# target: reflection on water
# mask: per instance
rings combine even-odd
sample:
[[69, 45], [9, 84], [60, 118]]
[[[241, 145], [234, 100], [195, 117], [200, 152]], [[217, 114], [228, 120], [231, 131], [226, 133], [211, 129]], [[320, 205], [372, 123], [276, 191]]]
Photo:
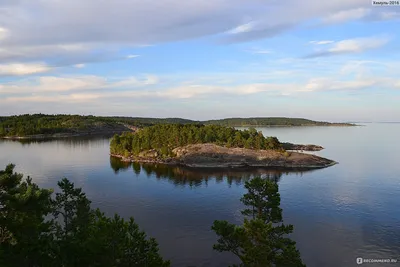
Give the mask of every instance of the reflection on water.
[[[124, 217], [132, 216], [147, 233], [159, 241], [162, 254], [173, 262], [173, 267], [202, 266], [212, 267], [227, 266], [233, 263], [229, 255], [213, 252], [212, 247], [216, 238], [210, 227], [215, 219], [238, 223], [242, 222], [240, 197], [244, 194], [243, 182], [253, 176], [260, 175], [279, 182], [284, 221], [295, 226], [293, 236], [307, 266], [314, 267], [358, 266], [355, 261], [356, 257], [373, 258], [398, 258], [400, 254], [400, 214], [399, 210], [400, 170], [398, 154], [400, 142], [392, 142], [398, 139], [400, 124], [371, 124], [364, 127], [330, 127], [260, 128], [266, 136], [276, 136], [283, 141], [302, 144], [317, 144], [326, 148], [316, 154], [340, 162], [340, 164], [321, 170], [288, 173], [277, 170], [266, 170], [196, 169], [174, 166], [124, 163], [109, 156], [109, 138], [76, 138], [53, 140], [16, 141], [0, 140], [0, 166], [15, 162], [17, 171], [31, 176], [35, 182], [44, 187], [56, 187], [57, 181], [66, 176], [86, 192], [94, 207], [100, 207], [108, 216], [117, 213]], [[371, 267], [382, 266], [382, 264], [367, 264]]]
[[210, 179], [215, 179], [218, 183], [226, 180], [229, 185], [235, 184], [240, 185], [245, 181], [253, 177], [258, 176], [277, 182], [279, 182], [283, 174], [293, 173], [301, 176], [306, 172], [311, 172], [315, 170], [294, 171], [286, 172], [275, 170], [259, 168], [224, 169], [216, 168], [194, 168], [182, 166], [175, 166], [160, 164], [137, 163], [137, 162], [132, 163], [124, 162], [117, 158], [110, 156], [110, 165], [116, 175], [121, 171], [127, 171], [132, 169], [135, 174], [138, 175], [143, 171], [148, 177], [153, 176], [158, 179], [165, 179], [172, 182], [173, 184], [180, 185], [201, 186], [203, 183], [207, 185], [207, 184]]
[[12, 142], [20, 144], [24, 146], [34, 145], [48, 143], [54, 143], [61, 144], [66, 146], [70, 146], [74, 147], [79, 146], [89, 146], [96, 143], [100, 143], [104, 142], [105, 139], [108, 139], [112, 137], [111, 135], [106, 135], [98, 136], [95, 135], [91, 136], [74, 137], [66, 138], [51, 138], [29, 139], [6, 139], [1, 142]]

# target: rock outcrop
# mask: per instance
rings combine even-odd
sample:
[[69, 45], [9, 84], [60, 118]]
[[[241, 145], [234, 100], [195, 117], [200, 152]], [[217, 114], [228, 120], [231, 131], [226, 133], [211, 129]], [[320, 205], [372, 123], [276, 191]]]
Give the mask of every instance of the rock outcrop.
[[176, 156], [166, 159], [160, 158], [155, 150], [146, 151], [135, 157], [125, 157], [114, 155], [121, 158], [125, 161], [140, 162], [147, 162], [182, 165], [190, 167], [205, 168], [232, 168], [247, 167], [270, 168], [293, 169], [304, 169], [325, 168], [337, 163], [331, 160], [314, 155], [295, 152], [285, 152], [273, 150], [257, 150], [241, 148], [230, 148], [219, 146], [215, 144], [194, 144], [176, 148], [172, 151]]

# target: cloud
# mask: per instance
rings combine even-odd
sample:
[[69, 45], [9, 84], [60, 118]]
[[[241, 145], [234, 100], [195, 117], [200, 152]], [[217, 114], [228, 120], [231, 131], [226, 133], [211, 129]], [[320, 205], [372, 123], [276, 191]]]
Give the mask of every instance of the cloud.
[[[388, 88], [399, 88], [400, 84], [400, 80], [396, 79], [376, 77], [366, 78], [364, 77], [351, 80], [340, 80], [330, 77], [314, 78], [303, 84], [291, 83], [257, 83], [238, 85], [219, 85], [221, 86], [199, 84], [181, 85], [159, 89], [154, 89], [146, 88], [139, 90], [135, 90], [135, 87], [127, 87], [123, 90], [118, 89], [118, 83], [108, 82], [98, 77], [93, 77], [89, 79], [64, 80], [62, 88], [60, 85], [62, 80], [57, 81], [58, 87], [50, 92], [48, 87], [40, 91], [34, 86], [29, 87], [30, 91], [36, 93], [33, 95], [16, 95], [0, 98], [4, 102], [53, 102], [80, 102], [102, 100], [112, 103], [118, 103], [125, 101], [134, 101], [140, 99], [145, 99], [154, 101], [165, 100], [185, 100], [195, 101], [199, 99], [209, 99], [217, 96], [220, 98], [232, 96], [241, 96], [252, 95], [262, 93], [272, 96], [288, 96], [314, 92], [341, 91], [353, 91], [360, 90], [377, 86]], [[45, 79], [41, 84], [56, 85], [56, 81], [49, 81]], [[28, 88], [21, 88], [19, 85], [14, 87], [15, 92], [21, 91]], [[113, 88], [113, 91], [93, 90], [102, 88]], [[81, 92], [91, 88], [91, 92]], [[50, 94], [55, 91], [59, 92], [56, 94]], [[3, 88], [0, 85], [0, 93]], [[49, 91], [45, 94], [39, 94], [47, 91]]]
[[329, 91], [333, 90], [337, 91], [342, 90], [357, 90], [367, 88], [378, 84], [379, 79], [359, 79], [344, 81], [342, 81], [330, 78], [319, 78], [315, 79], [311, 79], [304, 87], [303, 91], [307, 92], [318, 91]]
[[108, 89], [118, 90], [126, 88], [131, 89], [139, 88], [146, 86], [156, 85], [159, 81], [158, 77], [153, 75], [146, 75], [139, 77], [129, 77], [109, 79], [101, 76], [91, 75], [81, 75], [79, 76], [66, 77], [48, 76], [36, 77], [14, 82], [3, 83], [0, 87], [0, 93], [5, 94], [17, 94], [48, 93], [57, 93], [55, 94], [74, 92], [81, 92]]
[[223, 43], [233, 43], [246, 42], [255, 40], [263, 38], [273, 37], [282, 33], [290, 29], [295, 25], [292, 24], [280, 24], [276, 25], [267, 25], [255, 27], [250, 30], [238, 32], [234, 35], [231, 31], [221, 39], [222, 44]]
[[336, 42], [328, 49], [316, 52], [308, 55], [303, 58], [313, 58], [320, 57], [337, 55], [363, 52], [369, 50], [376, 49], [383, 46], [389, 42], [389, 38], [385, 37], [371, 37], [367, 38], [359, 38], [344, 40]]
[[[135, 47], [174, 41], [179, 41], [207, 36], [221, 35], [224, 42], [242, 42], [271, 37], [292, 29], [296, 26], [313, 19], [320, 19], [326, 17], [326, 21], [342, 22], [348, 19], [362, 18], [367, 12], [365, 5], [365, 0], [339, 0], [326, 3], [316, 0], [304, 0], [300, 7], [295, 0], [276, 2], [253, 0], [244, 1], [238, 0], [217, 0], [205, 2], [200, 0], [183, 1], [177, 0], [166, 0], [162, 1], [152, 0], [145, 1], [137, 0], [120, 0], [108, 1], [86, 0], [52, 1], [45, 0], [41, 1], [16, 1], [7, 5], [3, 4], [2, 12], [6, 15], [0, 16], [0, 27], [9, 33], [2, 41], [2, 46], [15, 49], [22, 47], [36, 47], [77, 44], [81, 44], [96, 47], [117, 45], [118, 46]], [[371, 14], [379, 12], [371, 9]], [[243, 23], [245, 17], [247, 22]]]
[[6, 39], [8, 37], [8, 33], [7, 29], [0, 27], [0, 41]]
[[358, 8], [347, 10], [343, 10], [332, 14], [322, 19], [323, 22], [328, 24], [335, 23], [341, 23], [346, 22], [350, 20], [355, 20], [360, 19], [365, 17], [371, 13], [371, 9], [361, 7], [363, 8]]
[[85, 55], [90, 52], [93, 48], [92, 46], [75, 43], [65, 44], [47, 44], [37, 45], [21, 44], [7, 45], [3, 43], [0, 46], [0, 60], [4, 62], [5, 61], [19, 61], [23, 60], [32, 61], [45, 58], [57, 57], [61, 56], [66, 57], [72, 57], [76, 56], [80, 57]]
[[321, 41], [312, 41], [308, 42], [311, 44], [318, 45], [324, 45], [334, 43], [334, 41], [330, 40], [323, 40]]
[[[26, 79], [21, 81], [11, 82], [0, 85], [0, 99], [8, 101], [36, 102], [53, 100], [57, 101], [91, 101], [101, 99], [113, 101], [129, 101], [129, 99], [184, 99], [191, 100], [216, 98], [220, 99], [231, 96], [244, 96], [262, 93], [272, 96], [288, 96], [315, 92], [342, 91], [356, 91], [368, 88], [385, 88], [390, 89], [399, 88], [400, 80], [394, 76], [379, 75], [387, 68], [397, 66], [390, 63], [384, 64], [371, 61], [351, 61], [337, 68], [331, 68], [326, 75], [315, 75], [310, 79], [303, 79], [309, 76], [308, 73], [303, 73], [302, 79], [274, 80], [273, 76], [279, 75], [281, 72], [265, 73], [261, 72], [247, 75], [226, 74], [222, 76], [232, 78], [225, 83], [218, 83], [214, 82], [221, 79], [219, 75], [206, 77], [190, 80], [182, 80], [172, 76], [160, 77], [152, 75], [145, 75], [134, 77], [107, 77], [87, 75], [63, 77], [47, 76]], [[292, 73], [282, 72], [282, 75], [294, 77]], [[376, 72], [376, 66], [382, 67], [381, 72]], [[256, 77], [267, 80], [255, 82]], [[170, 80], [168, 84], [161, 81]]]
[[236, 27], [228, 32], [228, 34], [236, 34], [243, 33], [251, 31], [254, 27], [255, 26], [255, 22], [254, 21], [252, 22], [246, 23]]
[[[135, 58], [140, 50], [147, 46], [169, 42], [208, 37], [210, 41], [225, 44], [245, 42], [274, 37], [302, 26], [313, 20], [325, 20], [325, 23], [339, 23], [356, 19], [364, 21], [398, 19], [399, 12], [387, 9], [369, 9], [365, 7], [365, 0], [339, 0], [326, 3], [316, 0], [304, 0], [300, 7], [295, 0], [268, 2], [256, 0], [217, 0], [205, 2], [200, 0], [183, 1], [173, 0], [158, 1], [124, 0], [105, 1], [87, 0], [52, 1], [48, 0], [34, 1], [14, 0], [0, 2], [0, 62], [13, 64], [17, 62], [20, 64], [42, 62], [52, 67], [79, 66], [83, 64], [98, 63]], [[265, 54], [271, 51], [261, 49], [252, 53]], [[314, 44], [330, 44], [320, 41]], [[131, 55], [124, 54], [125, 51], [131, 51]]]
[[41, 73], [50, 71], [52, 68], [43, 63], [14, 63], [10, 64], [1, 64], [0, 67], [0, 76], [20, 76], [24, 75]]

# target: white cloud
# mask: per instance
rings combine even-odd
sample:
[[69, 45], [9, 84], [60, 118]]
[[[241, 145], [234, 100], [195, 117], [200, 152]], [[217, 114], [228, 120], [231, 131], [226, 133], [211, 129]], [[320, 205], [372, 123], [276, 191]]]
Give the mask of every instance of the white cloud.
[[0, 27], [0, 41], [6, 39], [7, 36], [8, 38], [8, 33], [7, 29]]
[[[126, 87], [127, 89], [121, 90], [118, 87], [119, 82], [108, 82], [104, 79], [99, 77], [67, 79], [56, 80], [48, 77], [41, 80], [40, 91], [38, 86], [13, 86], [14, 93], [25, 91], [35, 92], [35, 95], [15, 95], [3, 98], [3, 101], [12, 102], [57, 102], [68, 101], [77, 102], [92, 101], [101, 99], [113, 102], [116, 101], [145, 98], [154, 100], [159, 98], [166, 99], [186, 99], [190, 100], [203, 99], [208, 99], [218, 94], [218, 97], [231, 96], [242, 96], [263, 93], [273, 96], [277, 96], [281, 95], [286, 96], [315, 92], [334, 91], [350, 91], [359, 90], [376, 86], [383, 88], [395, 88], [400, 86], [400, 80], [398, 79], [379, 77], [359, 77], [352, 80], [342, 80], [332, 77], [326, 77], [314, 78], [303, 84], [295, 83], [252, 83], [240, 85], [207, 85], [201, 84], [179, 85], [162, 89], [145, 89], [137, 90], [133, 87]], [[88, 92], [80, 92], [90, 88], [94, 89], [109, 88], [113, 88], [113, 91], [106, 91], [100, 90]], [[1, 93], [5, 86], [0, 86]], [[53, 86], [53, 90], [50, 90], [50, 86]], [[59, 94], [64, 91], [67, 94]], [[50, 94], [55, 92], [59, 92], [56, 94]], [[40, 94], [46, 92], [46, 94]]]
[[[146, 46], [173, 41], [178, 41], [208, 36], [215, 37], [223, 43], [243, 42], [272, 37], [301, 26], [305, 22], [326, 18], [326, 21], [338, 23], [351, 19], [364, 19], [372, 15], [376, 19], [398, 19], [398, 13], [389, 10], [367, 9], [364, 0], [338, 0], [327, 3], [316, 0], [304, 0], [300, 7], [295, 0], [275, 2], [254, 0], [216, 0], [207, 2], [199, 0], [184, 1], [176, 0], [155, 1], [125, 0], [103, 1], [92, 0], [46, 1], [20, 1], [14, 0], [2, 5], [0, 11], [0, 61], [5, 63], [22, 62], [45, 62], [57, 67], [72, 66], [78, 67], [82, 64], [135, 58], [139, 55], [121, 55], [121, 51], [134, 48], [140, 49]], [[259, 54], [267, 54], [272, 51], [265, 49], [259, 49], [252, 52]], [[315, 42], [315, 44], [330, 44], [328, 40]]]
[[365, 17], [371, 13], [371, 9], [362, 7], [361, 8], [357, 8], [348, 10], [343, 10], [330, 15], [326, 17], [321, 20], [325, 23], [342, 23], [351, 20], [355, 20], [360, 19]]
[[[79, 44], [89, 44], [94, 47], [106, 45], [135, 46], [142, 46], [171, 41], [183, 40], [225, 33], [228, 31], [236, 37], [230, 41], [246, 41], [269, 37], [291, 29], [309, 20], [325, 18], [331, 22], [342, 22], [349, 19], [359, 19], [365, 16], [368, 12], [377, 13], [377, 9], [369, 11], [365, 6], [365, 0], [338, 0], [327, 3], [316, 0], [303, 0], [301, 6], [294, 0], [276, 2], [253, 0], [244, 1], [240, 0], [219, 0], [209, 1], [193, 0], [189, 1], [171, 0], [158, 1], [124, 0], [105, 1], [89, 0], [71, 0], [67, 1], [18, 1], [3, 8], [3, 12], [9, 15], [0, 16], [0, 25], [5, 25], [10, 33], [4, 40], [3, 45], [9, 47], [24, 47], [54, 45], [61, 45], [64, 50], [80, 50]], [[249, 22], [243, 23], [244, 17]]]
[[356, 90], [361, 89], [375, 85], [380, 83], [380, 79], [376, 78], [366, 79], [359, 79], [344, 81], [339, 80], [330, 78], [316, 78], [318, 79], [313, 79], [308, 82], [304, 87], [304, 91], [310, 92], [313, 91], [346, 90]]
[[125, 58], [130, 59], [135, 58], [140, 56], [138, 55], [129, 55]]
[[332, 48], [328, 50], [329, 52], [338, 53], [357, 52], [361, 52], [366, 50], [378, 48], [386, 44], [389, 40], [388, 38], [372, 37], [370, 38], [363, 38], [344, 40], [341, 41], [336, 43]]
[[397, 12], [393, 11], [384, 11], [380, 13], [379, 12], [378, 16], [380, 19], [385, 20], [397, 19], [400, 18], [400, 13], [398, 10]]
[[7, 94], [14, 94], [47, 93], [58, 93], [76, 91], [80, 91], [110, 89], [119, 89], [123, 88], [132, 89], [139, 88], [145, 86], [151, 86], [157, 84], [159, 81], [158, 77], [153, 75], [146, 75], [143, 77], [127, 77], [116, 79], [108, 79], [104, 77], [92, 75], [79, 75], [81, 76], [66, 77], [46, 76], [35, 78], [26, 79], [21, 81], [0, 84], [0, 93]]
[[349, 39], [335, 42], [328, 49], [316, 52], [305, 57], [310, 58], [328, 56], [345, 54], [352, 53], [358, 53], [373, 49], [376, 49], [383, 46], [388, 43], [390, 39], [386, 37], [364, 37], [366, 38], [361, 38]]
[[85, 66], [85, 64], [75, 64], [74, 67], [77, 68], [84, 68]]
[[141, 86], [154, 85], [159, 83], [159, 79], [157, 76], [153, 75], [145, 75], [145, 76], [141, 78], [133, 77], [125, 77], [114, 83], [113, 84], [112, 86], [117, 87], [125, 87], [130, 86], [137, 87]]
[[255, 26], [255, 22], [250, 22], [243, 24], [234, 28], [227, 32], [230, 34], [236, 34], [243, 33], [251, 31], [254, 27]]
[[312, 41], [308, 42], [311, 44], [318, 45], [324, 45], [334, 43], [334, 41], [332, 40], [323, 40], [321, 41]]
[[0, 76], [19, 76], [31, 74], [41, 73], [50, 71], [52, 68], [43, 63], [13, 63], [9, 64], [1, 64], [0, 67]]

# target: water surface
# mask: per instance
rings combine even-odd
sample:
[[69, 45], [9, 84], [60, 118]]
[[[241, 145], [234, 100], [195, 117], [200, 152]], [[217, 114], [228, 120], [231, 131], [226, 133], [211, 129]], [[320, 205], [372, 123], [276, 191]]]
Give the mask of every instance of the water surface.
[[[284, 221], [295, 226], [293, 237], [297, 242], [303, 259], [308, 266], [357, 266], [355, 258], [400, 258], [400, 169], [399, 158], [400, 144], [397, 140], [400, 130], [400, 124], [367, 124], [361, 127], [334, 127], [260, 128], [266, 136], [276, 136], [282, 141], [297, 143], [322, 145], [326, 149], [316, 153], [340, 163], [325, 169], [308, 172], [285, 173], [277, 171], [232, 172], [211, 170], [207, 171], [172, 167], [122, 163], [108, 156], [109, 142], [108, 138], [55, 140], [48, 142], [30, 142], [0, 141], [0, 167], [12, 162], [17, 164], [17, 171], [32, 176], [34, 181], [44, 187], [55, 187], [58, 180], [67, 177], [85, 190], [94, 207], [99, 207], [109, 215], [116, 212], [125, 217], [133, 216], [143, 230], [158, 240], [163, 255], [177, 267], [190, 266], [227, 266], [235, 260], [231, 255], [214, 252], [211, 247], [216, 238], [210, 227], [215, 219], [224, 219], [238, 223], [242, 221], [240, 198], [245, 191], [243, 187], [244, 181], [257, 173], [279, 181]], [[382, 266], [382, 264], [368, 264], [368, 266]]]

